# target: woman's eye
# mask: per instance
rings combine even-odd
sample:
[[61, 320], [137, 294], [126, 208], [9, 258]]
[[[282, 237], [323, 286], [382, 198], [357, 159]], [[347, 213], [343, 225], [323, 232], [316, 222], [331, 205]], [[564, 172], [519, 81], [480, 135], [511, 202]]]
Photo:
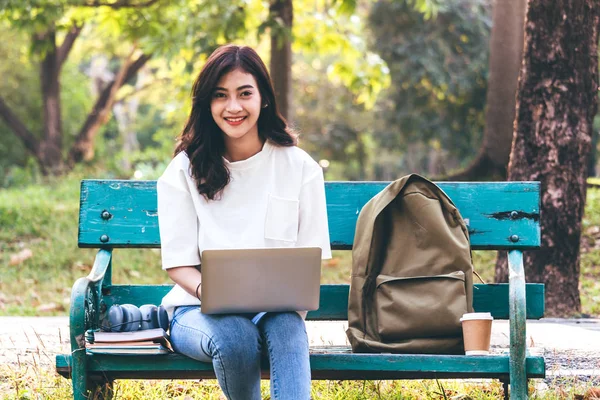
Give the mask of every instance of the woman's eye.
[[226, 96], [224, 94], [220, 92], [217, 92], [213, 94], [213, 98], [222, 98]]
[[245, 97], [253, 95], [252, 94], [252, 92], [250, 91], [243, 91], [241, 95]]

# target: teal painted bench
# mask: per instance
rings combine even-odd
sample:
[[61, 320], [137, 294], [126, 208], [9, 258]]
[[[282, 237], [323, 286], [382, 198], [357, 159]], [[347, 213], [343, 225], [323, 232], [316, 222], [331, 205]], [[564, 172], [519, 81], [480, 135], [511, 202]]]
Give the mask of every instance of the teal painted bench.
[[[506, 284], [475, 285], [474, 294], [475, 311], [490, 311], [496, 319], [510, 319], [510, 349], [507, 354], [488, 356], [419, 355], [397, 354], [353, 354], [345, 346], [311, 348], [312, 379], [406, 379], [429, 378], [497, 378], [503, 382], [507, 394], [509, 381], [511, 397], [523, 400], [527, 395], [527, 379], [545, 377], [545, 363], [543, 357], [529, 356], [526, 347], [525, 319], [540, 319], [544, 313], [544, 288], [543, 284], [525, 283], [522, 251], [540, 247], [539, 209], [540, 189], [538, 182], [505, 182], [501, 183], [439, 183], [440, 187], [452, 198], [469, 226], [472, 249], [509, 249], [510, 282]], [[136, 379], [209, 378], [214, 376], [211, 364], [199, 362], [178, 354], [150, 356], [91, 355], [85, 353], [84, 340], [86, 330], [98, 328], [111, 304], [159, 304], [172, 285], [118, 285], [112, 283], [112, 249], [119, 248], [160, 247], [156, 201], [156, 182], [150, 181], [84, 180], [81, 185], [78, 247], [99, 248], [91, 273], [76, 281], [71, 293], [70, 324], [71, 354], [56, 355], [56, 371], [72, 380], [75, 399], [84, 399], [99, 388], [109, 389], [115, 379]], [[350, 250], [352, 246], [357, 216], [363, 205], [387, 184], [383, 182], [328, 182], [325, 187], [332, 248]], [[307, 320], [347, 320], [348, 285], [322, 285], [319, 310], [308, 313]], [[161, 268], [156, 264], [146, 268]]]

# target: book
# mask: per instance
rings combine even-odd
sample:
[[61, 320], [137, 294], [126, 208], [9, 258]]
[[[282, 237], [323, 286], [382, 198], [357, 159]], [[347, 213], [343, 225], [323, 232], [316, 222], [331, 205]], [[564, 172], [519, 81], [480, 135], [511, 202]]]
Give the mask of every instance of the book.
[[136, 355], [146, 354], [150, 355], [157, 354], [165, 354], [173, 352], [168, 335], [162, 328], [151, 329], [128, 332], [93, 332], [93, 336], [90, 341], [86, 341], [85, 345], [87, 353], [98, 354], [105, 354]]
[[86, 347], [86, 352], [93, 354], [129, 355], [151, 355], [168, 354], [172, 352], [170, 349], [160, 344], [155, 344], [153, 345], [129, 346], [122, 345], [98, 346]]
[[100, 342], [112, 343], [119, 342], [131, 342], [153, 340], [151, 341], [160, 340], [168, 340], [168, 334], [161, 328], [157, 328], [153, 329], [141, 330], [129, 332], [94, 332], [94, 336], [93, 343]]
[[146, 346], [151, 345], [162, 344], [159, 342], [157, 342], [150, 340], [147, 341], [131, 342], [124, 341], [120, 342], [97, 342], [91, 343], [87, 342], [86, 347], [103, 347], [126, 346]]

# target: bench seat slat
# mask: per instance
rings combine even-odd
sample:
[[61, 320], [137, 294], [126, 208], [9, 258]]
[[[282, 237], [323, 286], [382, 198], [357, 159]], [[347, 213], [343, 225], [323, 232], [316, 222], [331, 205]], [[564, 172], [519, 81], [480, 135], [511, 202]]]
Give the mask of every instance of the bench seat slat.
[[[310, 360], [313, 379], [376, 379], [447, 378], [507, 378], [509, 374], [509, 357], [505, 355], [478, 356], [388, 354], [340, 354], [332, 353], [320, 354], [311, 353]], [[111, 379], [128, 378], [146, 379], [158, 377], [164, 378], [214, 378], [212, 363], [200, 362], [178, 354], [155, 356], [138, 356], [92, 355], [88, 357], [88, 366], [91, 374], [96, 373]], [[543, 357], [530, 357], [526, 361], [527, 376], [531, 378], [545, 376], [545, 366]], [[70, 355], [57, 355], [56, 361], [57, 371], [67, 377], [70, 372]], [[264, 371], [263, 375], [268, 377], [268, 371]]]
[[[349, 285], [321, 285], [320, 310], [309, 312], [307, 320], [347, 320], [348, 297]], [[132, 303], [138, 306], [145, 304], [160, 304], [162, 298], [171, 289], [172, 285], [114, 285], [109, 288], [111, 297], [105, 297], [106, 300], [112, 300], [114, 304]], [[489, 311], [497, 319], [509, 319], [508, 284], [474, 284], [474, 305], [475, 311]], [[544, 316], [544, 284], [526, 284], [526, 306], [528, 319], [538, 319]], [[108, 308], [113, 304], [107, 304]]]
[[[469, 228], [472, 249], [522, 249], [540, 247], [539, 214], [539, 182], [443, 182], [438, 185], [447, 193], [459, 209]], [[160, 247], [156, 199], [156, 181], [83, 180], [81, 186], [81, 198], [79, 232], [79, 247]], [[364, 204], [386, 186], [388, 182], [326, 182], [327, 210], [332, 248], [350, 249], [353, 242], [357, 217]], [[103, 210], [111, 213], [110, 219], [102, 219]], [[517, 241], [510, 240], [513, 235], [519, 236]]]

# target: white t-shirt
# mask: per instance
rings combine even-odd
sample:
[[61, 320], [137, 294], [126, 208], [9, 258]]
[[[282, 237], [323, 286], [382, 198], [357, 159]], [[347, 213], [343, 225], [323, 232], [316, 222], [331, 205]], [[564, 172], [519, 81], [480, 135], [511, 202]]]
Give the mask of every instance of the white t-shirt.
[[[331, 258], [330, 244], [326, 208], [323, 170], [308, 154], [298, 147], [279, 147], [266, 141], [261, 152], [245, 160], [236, 162], [224, 161], [232, 178], [217, 200], [207, 200], [198, 193], [196, 183], [191, 175], [189, 158], [185, 152], [179, 153], [171, 162], [157, 182], [158, 210], [161, 244], [162, 268], [166, 270], [174, 267], [199, 265], [201, 251], [208, 249], [287, 247], [321, 247], [323, 259]], [[178, 284], [161, 301], [171, 317], [176, 306], [200, 304], [199, 300], [185, 291]]]

